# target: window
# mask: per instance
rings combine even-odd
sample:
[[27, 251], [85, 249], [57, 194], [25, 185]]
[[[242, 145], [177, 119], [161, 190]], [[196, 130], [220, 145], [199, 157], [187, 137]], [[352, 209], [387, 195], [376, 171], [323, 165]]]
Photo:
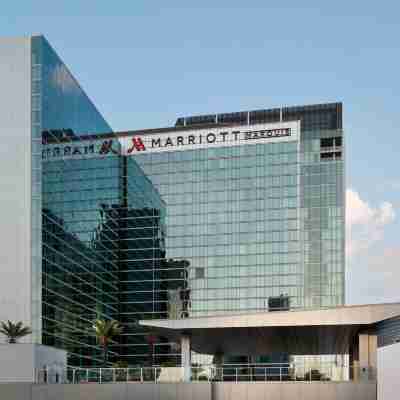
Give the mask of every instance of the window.
[[195, 267], [195, 279], [204, 279], [205, 277], [205, 268], [201, 267], [197, 267], [196, 269]]
[[321, 148], [333, 147], [334, 143], [334, 139], [332, 138], [322, 138], [321, 141]]
[[328, 152], [330, 153], [322, 153], [321, 156], [321, 160], [330, 160], [334, 158], [334, 153], [332, 152]]

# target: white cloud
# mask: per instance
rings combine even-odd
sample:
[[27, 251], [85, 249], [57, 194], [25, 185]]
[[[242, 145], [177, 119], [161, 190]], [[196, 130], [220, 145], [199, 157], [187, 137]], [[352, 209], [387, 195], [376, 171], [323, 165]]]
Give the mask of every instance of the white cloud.
[[376, 303], [400, 301], [400, 296], [398, 285], [400, 278], [400, 245], [395, 243], [397, 239], [392, 237], [389, 245], [384, 239], [386, 228], [395, 221], [396, 215], [394, 207], [391, 202], [384, 201], [375, 207], [362, 198], [358, 192], [349, 188], [346, 193], [346, 227], [347, 241], [346, 245], [347, 259], [347, 279], [346, 283], [347, 291], [347, 304]]
[[78, 86], [73, 76], [64, 65], [58, 64], [51, 72], [51, 76], [50, 78], [52, 83], [56, 88], [60, 89], [64, 92], [68, 93], [69, 92], [78, 92]]
[[379, 206], [375, 208], [360, 197], [359, 193], [351, 189], [347, 189], [346, 194], [346, 238], [347, 236], [346, 251], [348, 256], [358, 255], [365, 252], [372, 244], [383, 239], [385, 226], [393, 222], [395, 218], [395, 212], [392, 203], [384, 202]]

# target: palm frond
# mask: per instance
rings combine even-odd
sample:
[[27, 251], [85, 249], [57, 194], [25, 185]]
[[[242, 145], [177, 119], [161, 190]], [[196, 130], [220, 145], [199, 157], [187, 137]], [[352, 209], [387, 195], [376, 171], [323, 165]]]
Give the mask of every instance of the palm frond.
[[98, 319], [93, 322], [93, 326], [92, 327], [94, 331], [97, 338], [100, 339], [100, 337], [103, 341], [105, 339], [107, 341], [112, 340], [113, 337], [117, 336], [121, 333], [123, 329], [119, 322], [115, 320], [106, 320]]
[[1, 333], [6, 336], [9, 343], [16, 343], [17, 340], [32, 333], [32, 331], [30, 327], [29, 326], [25, 326], [23, 322], [21, 321], [17, 322], [13, 322], [9, 320], [5, 322], [3, 321], [0, 322], [0, 333]]

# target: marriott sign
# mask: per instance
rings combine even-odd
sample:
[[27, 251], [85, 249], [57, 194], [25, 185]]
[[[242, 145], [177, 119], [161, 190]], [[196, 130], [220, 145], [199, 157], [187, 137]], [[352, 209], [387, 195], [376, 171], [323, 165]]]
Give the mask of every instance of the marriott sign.
[[223, 127], [208, 129], [193, 129], [173, 131], [169, 133], [157, 134], [137, 135], [121, 138], [120, 139], [123, 154], [128, 155], [133, 155], [143, 153], [174, 151], [191, 150], [204, 148], [223, 147], [242, 145], [277, 142], [298, 141], [300, 137], [300, 121], [290, 121], [270, 124], [240, 125], [233, 127]]

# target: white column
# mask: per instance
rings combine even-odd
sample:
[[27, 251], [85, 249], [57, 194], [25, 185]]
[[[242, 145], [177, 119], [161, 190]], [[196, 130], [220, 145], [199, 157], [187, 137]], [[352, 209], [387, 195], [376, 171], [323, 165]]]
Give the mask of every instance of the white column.
[[363, 380], [367, 380], [374, 376], [376, 370], [377, 360], [377, 335], [372, 331], [367, 331], [359, 333], [359, 355], [360, 377]]
[[181, 338], [181, 359], [183, 371], [183, 381], [186, 382], [190, 382], [191, 380], [191, 339], [189, 335], [182, 335]]
[[[0, 234], [1, 238], [0, 247], [0, 320], [6, 320], [21, 321], [35, 329], [37, 325], [32, 318], [32, 275], [34, 270], [32, 265], [31, 250], [35, 240], [31, 235], [33, 222], [31, 213], [32, 197], [32, 183], [33, 179], [31, 161], [31, 40], [28, 36], [24, 38], [0, 38], [0, 146], [1, 150], [0, 165], [0, 222]], [[21, 342], [32, 342], [32, 336], [21, 339]], [[42, 289], [37, 287], [35, 292], [38, 296]], [[41, 255], [41, 248], [38, 243], [36, 249]], [[40, 342], [40, 335], [36, 335], [35, 341]], [[34, 211], [41, 216], [41, 208]]]

